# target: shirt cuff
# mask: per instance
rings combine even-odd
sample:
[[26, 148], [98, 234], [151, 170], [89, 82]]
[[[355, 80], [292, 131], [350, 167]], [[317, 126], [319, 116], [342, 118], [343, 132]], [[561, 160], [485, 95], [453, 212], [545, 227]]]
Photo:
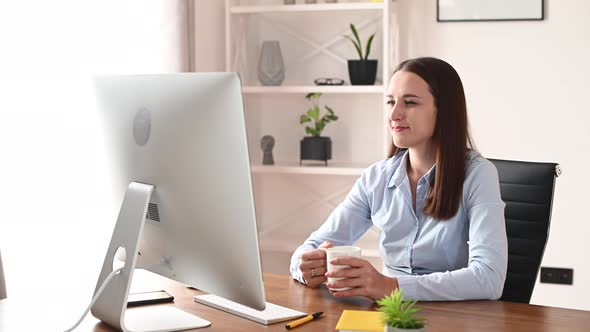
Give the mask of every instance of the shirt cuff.
[[301, 283], [306, 284], [301, 271], [299, 267], [300, 263], [301, 263], [301, 259], [299, 258], [293, 269], [292, 274], [292, 278], [300, 282]]
[[406, 299], [410, 300], [419, 299], [418, 292], [418, 285], [416, 276], [409, 275], [407, 276], [398, 276], [397, 279], [399, 288]]

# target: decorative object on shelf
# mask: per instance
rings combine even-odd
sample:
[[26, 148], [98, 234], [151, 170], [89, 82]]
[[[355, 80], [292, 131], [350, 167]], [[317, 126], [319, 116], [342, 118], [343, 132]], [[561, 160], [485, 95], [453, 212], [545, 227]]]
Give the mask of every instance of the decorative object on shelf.
[[437, 22], [444, 22], [486, 21], [532, 21], [544, 19], [544, 0], [531, 0], [518, 2], [518, 6], [513, 0], [497, 0], [491, 1], [483, 5], [477, 5], [471, 0], [461, 0], [445, 1], [437, 0]]
[[305, 0], [305, 3], [308, 4], [312, 4], [317, 3], [317, 0]]
[[385, 322], [385, 332], [423, 332], [426, 330], [425, 325], [425, 319], [421, 317], [417, 317], [415, 314], [422, 309], [415, 307], [416, 301], [406, 301], [400, 289], [396, 289], [389, 295], [377, 301], [377, 304], [380, 306], [377, 310], [383, 313]]
[[295, 4], [295, 0], [284, 0], [284, 4], [290, 5], [291, 4]]
[[350, 24], [354, 39], [348, 36], [344, 36], [351, 40], [360, 57], [360, 60], [348, 60], [348, 67], [351, 85], [372, 85], [375, 83], [378, 60], [370, 60], [368, 59], [373, 39], [376, 34], [372, 34], [369, 38], [366, 45], [365, 53], [363, 56], [363, 50], [361, 41], [357, 30], [354, 24]]
[[342, 85], [344, 84], [344, 80], [339, 78], [318, 78], [314, 80], [315, 85], [325, 86], [328, 85]]
[[307, 110], [307, 112], [300, 117], [300, 124], [310, 123], [310, 125], [306, 125], [305, 129], [307, 134], [312, 136], [305, 136], [300, 142], [300, 166], [303, 160], [317, 160], [324, 161], [326, 167], [327, 165], [327, 161], [331, 159], [332, 155], [332, 143], [330, 137], [322, 137], [321, 134], [327, 123], [338, 120], [332, 109], [325, 104], [326, 114], [320, 118], [320, 113], [319, 99], [322, 94], [320, 93], [308, 93], [305, 98], [310, 101], [312, 107]]
[[339, 1], [337, 0], [326, 0], [326, 3], [336, 3]]
[[274, 165], [274, 160], [272, 152], [272, 150], [275, 144], [275, 140], [273, 136], [269, 135], [266, 135], [262, 137], [261, 142], [261, 148], [263, 152], [263, 159], [262, 164], [265, 165]]
[[263, 42], [260, 56], [258, 64], [258, 78], [263, 85], [272, 86], [276, 86], [281, 85], [285, 77], [285, 70], [282, 56], [279, 41], [274, 40]]

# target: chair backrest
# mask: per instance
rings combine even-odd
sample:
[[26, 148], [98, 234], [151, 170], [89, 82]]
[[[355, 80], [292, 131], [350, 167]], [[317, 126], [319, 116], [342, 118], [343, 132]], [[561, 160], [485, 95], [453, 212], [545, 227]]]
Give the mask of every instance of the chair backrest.
[[496, 167], [499, 175], [501, 195], [502, 200], [506, 203], [505, 214], [506, 228], [508, 240], [508, 265], [507, 274], [502, 296], [499, 300], [525, 303], [529, 303], [540, 267], [548, 236], [551, 216], [555, 179], [561, 172], [558, 164], [489, 159]]
[[0, 253], [0, 300], [1, 300], [7, 297], [7, 295], [5, 281], [2, 262], [1, 251]]

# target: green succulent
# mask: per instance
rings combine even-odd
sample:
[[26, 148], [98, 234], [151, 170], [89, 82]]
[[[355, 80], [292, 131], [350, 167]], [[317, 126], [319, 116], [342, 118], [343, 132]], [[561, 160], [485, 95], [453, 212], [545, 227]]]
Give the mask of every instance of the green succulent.
[[311, 123], [305, 129], [307, 134], [316, 137], [320, 136], [327, 123], [338, 120], [338, 116], [336, 116], [331, 108], [325, 105], [325, 108], [327, 113], [321, 117], [320, 116], [321, 110], [319, 104], [319, 99], [322, 94], [320, 93], [309, 93], [304, 97], [309, 100], [312, 106], [308, 109], [306, 113], [300, 116], [300, 124]]
[[376, 309], [384, 314], [385, 325], [405, 329], [415, 329], [424, 327], [425, 318], [417, 317], [415, 315], [420, 309], [414, 307], [417, 301], [406, 301], [400, 290], [398, 288], [389, 295], [377, 301], [377, 303], [380, 307]]
[[354, 39], [349, 36], [344, 36], [347, 38], [352, 41], [359, 55], [361, 61], [362, 60], [368, 60], [368, 58], [370, 51], [373, 39], [374, 39], [375, 34], [372, 34], [369, 38], [367, 42], [365, 51], [365, 55], [363, 56], [362, 48], [362, 44], [357, 30], [354, 24], [350, 24], [350, 28], [352, 31], [354, 38]]

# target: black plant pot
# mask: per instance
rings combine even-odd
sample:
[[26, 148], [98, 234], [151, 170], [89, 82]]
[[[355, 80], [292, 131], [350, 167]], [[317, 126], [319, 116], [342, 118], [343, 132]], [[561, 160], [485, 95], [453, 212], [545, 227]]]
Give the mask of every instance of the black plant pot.
[[332, 157], [332, 143], [330, 137], [320, 137], [308, 136], [303, 138], [300, 142], [300, 165], [302, 164], [302, 160], [317, 160], [324, 161], [327, 167], [327, 160], [330, 160]]
[[349, 75], [350, 81], [352, 85], [374, 85], [376, 77], [378, 60], [348, 60], [348, 65]]

